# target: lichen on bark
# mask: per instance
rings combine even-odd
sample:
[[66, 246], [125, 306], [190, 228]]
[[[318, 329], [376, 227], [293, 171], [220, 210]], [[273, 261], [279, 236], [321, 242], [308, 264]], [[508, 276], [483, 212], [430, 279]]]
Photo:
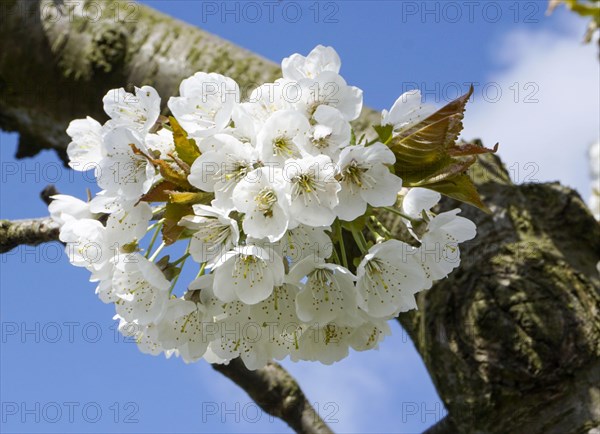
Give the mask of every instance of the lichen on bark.
[[[577, 193], [556, 183], [513, 185], [498, 158], [485, 155], [476, 171], [487, 165], [492, 171], [483, 171], [476, 181], [483, 197], [492, 210], [491, 216], [465, 206], [462, 214], [478, 223], [478, 237], [461, 248], [463, 260], [460, 266], [449, 278], [438, 283], [419, 298], [420, 311], [401, 315], [400, 322], [406, 327], [424, 359], [435, 385], [449, 412], [449, 419], [431, 432], [584, 432], [589, 427], [600, 424], [600, 311], [600, 280], [596, 265], [600, 258], [600, 228]], [[443, 209], [454, 208], [458, 203], [446, 200]]]

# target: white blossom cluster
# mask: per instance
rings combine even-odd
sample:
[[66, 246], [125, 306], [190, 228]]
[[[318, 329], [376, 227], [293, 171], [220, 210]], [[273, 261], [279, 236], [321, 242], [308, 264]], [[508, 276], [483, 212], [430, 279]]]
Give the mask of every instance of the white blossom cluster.
[[[101, 191], [87, 202], [65, 195], [55, 196], [49, 212], [62, 225], [60, 233], [73, 265], [88, 268], [101, 301], [114, 304], [122, 333], [136, 337], [141, 352], [181, 356], [188, 363], [204, 358], [212, 363], [225, 363], [239, 356], [249, 369], [257, 369], [271, 359], [316, 360], [329, 364], [348, 356], [350, 346], [359, 351], [374, 348], [389, 331], [387, 320], [416, 307], [415, 294], [448, 275], [461, 262], [458, 244], [475, 236], [475, 224], [457, 215], [459, 209], [435, 215], [432, 209], [440, 199], [439, 193], [421, 188], [403, 189], [401, 179], [392, 172], [396, 157], [389, 147], [378, 141], [357, 140], [350, 124], [362, 111], [362, 90], [348, 85], [339, 74], [341, 62], [333, 48], [318, 46], [306, 57], [296, 54], [282, 61], [283, 78], [258, 87], [242, 100], [239, 87], [232, 79], [218, 74], [199, 72], [181, 82], [180, 96], [169, 98], [168, 109], [187, 136], [183, 139], [197, 147], [195, 160], [185, 164], [182, 150], [177, 147], [175, 128], [161, 114], [160, 98], [153, 87], [136, 88], [134, 95], [122, 89], [110, 91], [102, 101], [109, 120], [103, 125], [91, 118], [72, 121], [67, 131], [73, 140], [68, 149], [71, 167], [79, 171], [93, 168]], [[432, 109], [422, 105], [418, 91], [402, 95], [389, 112], [383, 111], [382, 125], [392, 125], [396, 135], [432, 114]], [[400, 215], [408, 239], [398, 241], [377, 215], [377, 207]], [[174, 260], [160, 254], [173, 248], [163, 234], [179, 227], [177, 245], [186, 246], [181, 258]], [[175, 286], [184, 264], [198, 275], [183, 291]], [[197, 198], [180, 202], [177, 209], [189, 209], [187, 214], [173, 217], [171, 198]], [[163, 200], [151, 195], [163, 187]]]

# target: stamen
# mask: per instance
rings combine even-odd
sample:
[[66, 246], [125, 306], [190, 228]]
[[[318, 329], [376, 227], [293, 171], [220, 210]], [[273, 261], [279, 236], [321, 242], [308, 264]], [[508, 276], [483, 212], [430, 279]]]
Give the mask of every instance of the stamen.
[[277, 201], [277, 196], [274, 190], [268, 187], [261, 189], [255, 199], [256, 204], [257, 202], [257, 208], [264, 216], [269, 218], [273, 216], [273, 208]]

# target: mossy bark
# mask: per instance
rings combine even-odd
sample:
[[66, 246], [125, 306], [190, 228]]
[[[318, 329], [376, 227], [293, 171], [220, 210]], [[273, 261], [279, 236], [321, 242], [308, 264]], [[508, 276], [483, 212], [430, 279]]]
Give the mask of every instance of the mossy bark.
[[[473, 170], [480, 191], [493, 214], [487, 215], [471, 207], [463, 207], [463, 215], [475, 221], [478, 227], [478, 237], [461, 247], [463, 260], [458, 270], [419, 297], [419, 311], [401, 315], [399, 319], [414, 340], [450, 416], [430, 432], [541, 433], [583, 433], [600, 424], [600, 276], [596, 267], [600, 257], [600, 227], [576, 192], [556, 183], [516, 185], [512, 184], [500, 161], [494, 156], [484, 156]], [[443, 203], [443, 209], [455, 208], [458, 204], [449, 200]]]
[[[6, 131], [18, 131], [20, 135], [17, 157], [33, 156], [43, 148], [54, 148], [64, 159], [68, 138], [65, 132], [69, 122], [76, 118], [91, 116], [101, 121], [105, 120], [101, 100], [105, 93], [111, 88], [149, 85], [155, 87], [163, 98], [163, 108], [170, 96], [177, 95], [180, 81], [198, 71], [215, 72], [230, 76], [235, 79], [246, 93], [258, 85], [275, 80], [280, 73], [278, 65], [213, 35], [160, 13], [150, 8], [128, 1], [102, 0], [63, 3], [55, 0], [19, 0], [3, 3], [0, 10], [2, 21], [0, 28], [0, 127]], [[357, 122], [363, 128], [373, 111], [365, 111], [365, 117]]]

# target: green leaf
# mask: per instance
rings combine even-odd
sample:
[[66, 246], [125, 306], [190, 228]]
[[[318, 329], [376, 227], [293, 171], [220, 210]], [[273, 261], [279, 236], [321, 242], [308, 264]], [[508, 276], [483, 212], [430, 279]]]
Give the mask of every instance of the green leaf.
[[480, 199], [473, 183], [466, 173], [467, 169], [477, 161], [476, 155], [485, 153], [496, 152], [498, 145], [491, 149], [473, 144], [457, 144], [456, 142], [463, 128], [462, 122], [466, 104], [474, 91], [472, 85], [469, 92], [453, 101], [419, 123], [389, 140], [388, 145], [396, 156], [395, 173], [403, 179], [404, 187], [425, 187], [488, 211]]
[[170, 245], [177, 241], [181, 234], [186, 229], [182, 226], [177, 226], [182, 217], [193, 214], [193, 210], [191, 205], [172, 203], [167, 203], [164, 214], [164, 222], [162, 228], [162, 237], [166, 245]]
[[491, 213], [490, 209], [483, 203], [471, 179], [466, 174], [462, 174], [457, 176], [431, 184], [427, 185], [427, 188], [434, 190], [440, 193], [457, 200], [474, 206], [487, 213]]
[[169, 119], [173, 133], [174, 143], [177, 154], [180, 159], [189, 165], [192, 165], [195, 160], [201, 155], [200, 151], [194, 139], [189, 139], [187, 133], [179, 124], [175, 118], [171, 116]]
[[169, 191], [165, 193], [167, 193], [169, 197], [169, 202], [176, 204], [184, 204], [186, 205], [202, 203], [208, 204], [214, 196], [212, 193], [198, 192], [187, 192], [173, 191]]
[[392, 138], [393, 132], [393, 125], [387, 124], [389, 125], [381, 125], [373, 126], [378, 135], [379, 141], [385, 144], [387, 144], [390, 139]]

